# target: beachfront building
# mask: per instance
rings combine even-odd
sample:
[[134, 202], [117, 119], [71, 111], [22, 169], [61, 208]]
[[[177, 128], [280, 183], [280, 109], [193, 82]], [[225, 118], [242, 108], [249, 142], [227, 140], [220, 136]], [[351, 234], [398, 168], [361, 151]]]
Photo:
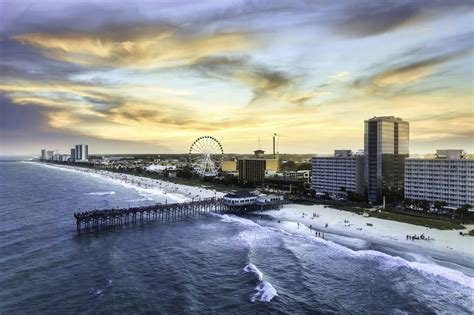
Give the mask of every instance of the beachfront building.
[[383, 116], [381, 117], [374, 117], [365, 121], [365, 137], [364, 141], [365, 163], [365, 187], [369, 201], [376, 202], [382, 201], [383, 197], [391, 193], [399, 193], [403, 190], [404, 180], [405, 160], [409, 155], [409, 123], [393, 116]]
[[237, 164], [239, 175], [239, 182], [244, 183], [253, 183], [258, 184], [263, 182], [265, 177], [266, 159], [239, 159]]
[[76, 145], [75, 146], [75, 156], [74, 161], [88, 161], [89, 158], [88, 153], [88, 145], [80, 144]]
[[40, 159], [42, 160], [46, 160], [46, 149], [42, 149], [41, 152]]
[[223, 200], [224, 205], [229, 206], [243, 206], [254, 205], [256, 201], [257, 197], [257, 195], [253, 193], [244, 191], [237, 191], [239, 192], [234, 192], [224, 195]]
[[243, 184], [249, 183], [252, 184], [260, 184], [264, 182], [265, 176], [266, 171], [278, 171], [278, 159], [265, 159], [263, 150], [255, 150], [255, 158], [249, 158], [239, 159], [237, 162], [237, 169], [239, 173], [239, 182]]
[[446, 202], [448, 208], [458, 208], [466, 204], [474, 205], [474, 160], [467, 159], [463, 150], [438, 150], [434, 158], [412, 158], [406, 159], [405, 168], [405, 198], [412, 200], [426, 200], [432, 203], [436, 201]]
[[70, 151], [70, 160], [71, 162], [75, 162], [76, 157], [75, 148], [71, 148]]
[[223, 204], [228, 207], [236, 209], [242, 208], [255, 210], [260, 209], [271, 209], [278, 208], [284, 201], [284, 197], [281, 195], [268, 195], [264, 194], [258, 195], [254, 193], [245, 191], [239, 191], [226, 194], [223, 198]]
[[351, 150], [335, 150], [334, 156], [328, 157], [312, 157], [312, 179], [311, 186], [317, 195], [322, 195], [329, 194], [334, 197], [345, 197], [349, 191], [360, 195], [364, 195], [364, 154], [353, 154]]
[[66, 154], [60, 154], [58, 157], [58, 161], [61, 162], [67, 162], [70, 158], [70, 156]]

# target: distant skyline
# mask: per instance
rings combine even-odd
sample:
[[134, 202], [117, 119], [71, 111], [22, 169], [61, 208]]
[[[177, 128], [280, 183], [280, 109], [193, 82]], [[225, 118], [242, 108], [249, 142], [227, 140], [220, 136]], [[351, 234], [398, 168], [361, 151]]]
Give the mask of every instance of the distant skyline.
[[473, 56], [474, 36], [474, 6], [472, 1], [459, 0], [335, 1], [170, 1], [0, 1], [0, 155], [39, 153], [40, 148], [57, 149], [66, 153], [76, 143], [89, 144], [91, 153], [184, 153], [198, 136], [211, 135], [219, 139], [226, 152], [248, 153], [260, 147], [270, 153], [273, 132], [280, 134], [279, 151], [283, 153], [330, 153], [335, 149], [363, 149], [364, 121], [374, 116], [397, 116], [410, 123], [410, 153], [433, 153], [438, 149], [464, 149], [470, 153], [474, 152]]

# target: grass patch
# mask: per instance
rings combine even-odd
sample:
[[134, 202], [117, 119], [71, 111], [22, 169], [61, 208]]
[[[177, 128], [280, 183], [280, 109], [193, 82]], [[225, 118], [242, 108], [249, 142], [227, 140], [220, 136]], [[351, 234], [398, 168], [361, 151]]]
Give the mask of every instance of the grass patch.
[[370, 212], [370, 217], [374, 217], [382, 219], [390, 220], [422, 226], [443, 230], [462, 229], [466, 229], [463, 225], [450, 219], [444, 218], [437, 219], [420, 217], [413, 216], [402, 214], [386, 212]]

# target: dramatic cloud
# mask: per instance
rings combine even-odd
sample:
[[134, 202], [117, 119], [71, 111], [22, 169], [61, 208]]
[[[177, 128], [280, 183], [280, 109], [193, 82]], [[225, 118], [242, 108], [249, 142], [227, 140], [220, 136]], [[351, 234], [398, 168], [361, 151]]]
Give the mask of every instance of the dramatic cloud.
[[358, 79], [354, 81], [354, 87], [365, 89], [368, 93], [376, 95], [392, 95], [396, 93], [407, 93], [406, 89], [421, 81], [437, 74], [439, 67], [447, 63], [471, 56], [474, 46], [473, 41], [474, 37], [474, 33], [469, 33], [443, 39], [441, 44], [427, 45], [412, 49], [400, 55], [394, 57], [388, 62], [372, 67], [373, 71], [381, 71], [368, 77]]
[[190, 64], [203, 57], [225, 52], [236, 52], [246, 50], [253, 44], [245, 34], [233, 33], [218, 34], [208, 36], [190, 37], [178, 34], [173, 30], [151, 25], [114, 30], [109, 32], [91, 33], [31, 33], [14, 36], [16, 40], [35, 46], [41, 49], [46, 56], [52, 59], [87, 66], [149, 68], [169, 67]]
[[15, 151], [27, 152], [46, 146], [65, 150], [75, 142], [90, 142], [92, 152], [166, 151], [184, 152], [195, 137], [210, 133], [219, 138], [227, 151], [246, 152], [253, 150], [259, 135], [264, 142], [276, 131], [280, 136], [280, 152], [330, 152], [336, 148], [361, 148], [363, 140], [363, 120], [376, 115], [397, 115], [411, 122], [412, 151], [435, 151], [438, 143], [458, 146], [473, 151], [474, 123], [472, 108], [472, 55], [474, 39], [472, 2], [463, 0], [443, 1], [406, 0], [290, 1], [167, 1], [158, 3], [147, 1], [83, 1], [76, 3], [46, 0], [2, 3], [2, 21], [0, 25], [0, 107], [2, 139], [0, 154]]

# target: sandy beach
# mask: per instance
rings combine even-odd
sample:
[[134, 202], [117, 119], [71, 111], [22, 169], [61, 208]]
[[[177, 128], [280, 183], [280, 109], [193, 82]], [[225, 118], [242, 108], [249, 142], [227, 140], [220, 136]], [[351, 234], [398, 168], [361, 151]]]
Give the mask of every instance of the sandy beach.
[[[460, 231], [467, 233], [469, 230], [474, 229], [474, 225], [468, 225], [465, 230], [440, 230], [416, 225], [369, 217], [365, 217], [355, 213], [334, 209], [320, 205], [310, 205], [312, 206], [290, 204], [285, 206], [279, 210], [266, 211], [262, 214], [268, 215], [278, 220], [294, 222], [296, 228], [314, 229], [314, 236], [318, 231], [321, 238], [323, 233], [333, 234], [351, 237], [368, 241], [383, 242], [402, 246], [410, 249], [415, 252], [418, 249], [425, 249], [445, 253], [452, 255], [459, 255], [470, 260], [474, 260], [474, 237], [458, 235]], [[425, 240], [420, 239], [414, 240], [407, 239], [407, 235], [414, 235], [421, 236], [423, 233]], [[430, 240], [426, 240], [429, 236]]]

